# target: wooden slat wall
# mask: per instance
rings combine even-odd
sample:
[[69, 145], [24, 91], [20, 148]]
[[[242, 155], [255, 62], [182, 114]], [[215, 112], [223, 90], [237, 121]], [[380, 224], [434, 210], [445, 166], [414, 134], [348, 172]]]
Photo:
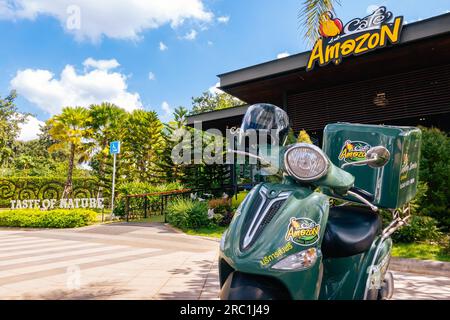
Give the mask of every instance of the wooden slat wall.
[[[315, 130], [322, 129], [326, 124], [336, 122], [376, 123], [409, 117], [440, 114], [450, 112], [450, 65], [436, 67], [359, 82], [312, 91], [288, 95], [288, 112], [295, 131], [303, 129], [308, 130]], [[387, 101], [385, 106], [377, 106], [374, 102], [377, 96], [384, 93]]]

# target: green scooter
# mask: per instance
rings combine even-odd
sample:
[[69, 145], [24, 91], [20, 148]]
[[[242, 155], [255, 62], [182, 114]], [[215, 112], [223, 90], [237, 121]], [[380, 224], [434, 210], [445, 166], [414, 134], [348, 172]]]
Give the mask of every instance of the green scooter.
[[[275, 132], [278, 136], [267, 147], [259, 144], [258, 153], [240, 150], [235, 153], [257, 159], [262, 170], [280, 178], [279, 182], [260, 183], [251, 190], [237, 210], [229, 227], [221, 239], [219, 260], [220, 296], [221, 300], [332, 300], [336, 299], [355, 300], [389, 299], [393, 296], [394, 284], [393, 276], [388, 270], [392, 246], [391, 234], [407, 223], [410, 217], [408, 202], [416, 195], [420, 152], [421, 131], [417, 128], [350, 124], [346, 123], [331, 124], [325, 127], [323, 149], [311, 144], [291, 143], [288, 115], [281, 109], [268, 103], [250, 106], [244, 117], [240, 132], [242, 138], [252, 133]], [[380, 208], [392, 216], [391, 221], [383, 229]]]

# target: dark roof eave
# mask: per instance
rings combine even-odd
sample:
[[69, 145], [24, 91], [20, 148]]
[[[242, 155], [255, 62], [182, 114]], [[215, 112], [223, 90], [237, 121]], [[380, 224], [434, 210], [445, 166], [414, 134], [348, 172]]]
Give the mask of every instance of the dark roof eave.
[[248, 105], [244, 105], [235, 107], [207, 112], [189, 116], [187, 118], [187, 126], [192, 125], [196, 122], [205, 122], [209, 121], [222, 119], [244, 115], [247, 110]]
[[[225, 88], [275, 75], [305, 69], [311, 51], [307, 51], [284, 58], [271, 61], [230, 72], [218, 75], [220, 79], [220, 88]], [[440, 35], [446, 33], [450, 33], [450, 13], [448, 13], [417, 22], [405, 25], [403, 29], [400, 44], [402, 44]]]

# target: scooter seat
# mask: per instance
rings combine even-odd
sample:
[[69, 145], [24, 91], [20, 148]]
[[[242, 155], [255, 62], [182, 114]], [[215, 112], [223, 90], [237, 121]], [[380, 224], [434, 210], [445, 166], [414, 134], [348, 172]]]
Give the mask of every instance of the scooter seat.
[[335, 258], [353, 256], [369, 250], [375, 238], [381, 231], [382, 226], [380, 216], [376, 213], [369, 209], [364, 207], [348, 206], [343, 206], [339, 207], [334, 207], [330, 209], [328, 221], [322, 244], [322, 252], [324, 258]]

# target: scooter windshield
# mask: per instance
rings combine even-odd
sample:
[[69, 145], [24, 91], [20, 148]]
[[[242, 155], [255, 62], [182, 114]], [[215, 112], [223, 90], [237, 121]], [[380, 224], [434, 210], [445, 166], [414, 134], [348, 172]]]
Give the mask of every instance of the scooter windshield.
[[270, 104], [256, 104], [249, 107], [243, 119], [240, 132], [245, 136], [253, 134], [258, 134], [259, 136], [267, 134], [269, 142], [270, 141], [278, 140], [280, 145], [284, 143], [289, 131], [289, 119], [287, 113], [277, 106]]

